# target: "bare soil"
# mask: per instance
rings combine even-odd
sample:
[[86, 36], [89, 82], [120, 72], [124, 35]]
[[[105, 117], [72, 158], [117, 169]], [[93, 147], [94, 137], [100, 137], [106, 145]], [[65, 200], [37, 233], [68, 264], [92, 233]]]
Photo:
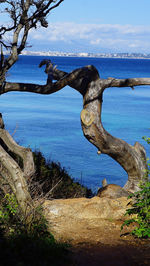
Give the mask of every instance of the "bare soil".
[[72, 236], [72, 240], [69, 241], [71, 245], [69, 249], [69, 254], [70, 260], [69, 265], [72, 266], [135, 266], [150, 265], [150, 240], [142, 240], [136, 239], [132, 236], [127, 234], [125, 230], [123, 231], [124, 235], [121, 235], [120, 228], [122, 221], [105, 221], [105, 223], [101, 223], [100, 227], [94, 228], [85, 228], [84, 232], [80, 231], [79, 235], [74, 237]]
[[83, 198], [73, 199], [63, 199], [51, 201], [46, 201], [44, 206], [45, 210], [45, 214], [50, 226], [50, 230], [58, 241], [67, 242], [70, 244], [68, 255], [69, 260], [70, 258], [69, 264], [64, 265], [61, 261], [61, 266], [135, 266], [150, 265], [150, 240], [139, 240], [126, 233], [134, 229], [133, 228], [121, 230], [121, 226], [125, 218], [124, 216], [129, 200], [125, 197], [115, 199], [94, 197], [90, 199]]

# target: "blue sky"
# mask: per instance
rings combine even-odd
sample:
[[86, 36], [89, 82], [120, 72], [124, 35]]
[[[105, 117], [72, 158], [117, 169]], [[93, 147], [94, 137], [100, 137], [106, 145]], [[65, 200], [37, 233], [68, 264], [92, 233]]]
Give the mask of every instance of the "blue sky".
[[64, 0], [60, 7], [54, 10], [53, 14], [49, 15], [52, 17], [49, 17], [52, 22], [59, 22], [57, 21], [66, 22], [70, 22], [90, 24], [118, 24], [123, 25], [127, 24], [138, 25], [145, 25], [149, 24], [149, 15], [150, 1], [148, 0], [92, 0]]
[[51, 14], [48, 16], [49, 26], [47, 29], [40, 28], [31, 32], [29, 36], [29, 42], [33, 47], [29, 49], [35, 51], [39, 50], [50, 51], [48, 50], [71, 52], [94, 52], [92, 53], [101, 52], [135, 52], [150, 53], [150, 0], [83, 0], [64, 0], [60, 6], [53, 10]]

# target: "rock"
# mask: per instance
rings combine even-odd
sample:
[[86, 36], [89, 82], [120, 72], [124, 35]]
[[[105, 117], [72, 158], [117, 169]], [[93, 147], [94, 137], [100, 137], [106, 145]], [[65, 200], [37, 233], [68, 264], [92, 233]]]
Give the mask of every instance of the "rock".
[[108, 185], [107, 182], [106, 178], [105, 177], [102, 181], [102, 187], [106, 187]]
[[128, 197], [129, 193], [122, 188], [121, 186], [114, 184], [111, 184], [104, 186], [98, 190], [97, 196], [103, 198], [105, 197], [108, 198], [114, 199], [122, 197]]
[[[129, 201], [126, 197], [122, 197], [117, 199], [94, 197], [90, 199], [84, 198], [65, 199], [61, 199], [50, 201], [51, 200], [46, 200], [43, 205], [46, 218], [49, 224], [50, 230], [58, 240], [74, 240], [78, 239], [78, 241], [87, 241], [93, 237], [93, 233], [95, 235], [94, 239], [98, 240], [101, 236], [103, 231], [105, 230], [107, 235], [110, 229], [113, 225], [112, 221], [116, 220], [120, 221], [120, 219], [124, 219], [124, 214]], [[114, 230], [114, 228], [111, 229]]]

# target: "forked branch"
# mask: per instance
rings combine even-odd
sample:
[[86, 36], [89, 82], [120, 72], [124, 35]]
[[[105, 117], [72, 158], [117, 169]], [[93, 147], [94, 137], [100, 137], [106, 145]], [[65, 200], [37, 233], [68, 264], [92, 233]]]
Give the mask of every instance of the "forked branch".
[[104, 90], [108, 87], [130, 87], [142, 85], [150, 85], [150, 78], [117, 79], [110, 78], [106, 79], [100, 79], [97, 69], [93, 66], [90, 65], [82, 68], [76, 69], [70, 73], [64, 72], [55, 68], [54, 67], [53, 74], [53, 78], [58, 81], [55, 82], [47, 81], [46, 85], [31, 84], [23, 83], [6, 83], [2, 90], [1, 89], [1, 94], [11, 91], [25, 91], [43, 94], [49, 94], [54, 93], [58, 91], [67, 85], [68, 85], [80, 92], [83, 97], [83, 109], [81, 113], [81, 123], [83, 132], [85, 136], [91, 143], [97, 147], [99, 153], [107, 154], [115, 160], [124, 168], [128, 175], [128, 181], [125, 186], [125, 189], [132, 192], [137, 190], [139, 182], [143, 177], [146, 166], [146, 155], [143, 146], [137, 143], [133, 146], [129, 145], [124, 141], [120, 139], [114, 137], [109, 134], [104, 128], [102, 124], [101, 114], [103, 94]]

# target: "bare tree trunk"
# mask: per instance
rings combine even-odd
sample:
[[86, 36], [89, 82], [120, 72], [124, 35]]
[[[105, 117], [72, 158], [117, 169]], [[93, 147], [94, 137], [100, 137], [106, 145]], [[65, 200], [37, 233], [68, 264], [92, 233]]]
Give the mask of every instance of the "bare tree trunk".
[[[4, 129], [0, 128], [0, 143], [1, 141], [0, 150], [0, 173], [2, 181], [1, 184], [9, 185], [17, 200], [22, 214], [25, 220], [25, 222], [28, 222], [31, 217], [32, 212], [33, 208], [33, 202], [29, 193], [26, 178], [29, 178], [34, 172], [34, 164], [33, 160], [32, 153], [30, 150], [20, 146], [16, 143], [8, 132]], [[9, 151], [13, 152], [13, 153], [21, 158], [23, 163], [23, 169], [21, 169], [19, 165], [12, 157], [9, 153]]]
[[[103, 89], [101, 88], [98, 80], [89, 82], [89, 88], [86, 93], [84, 97], [84, 102], [83, 109], [81, 113], [81, 122], [84, 135], [88, 140], [98, 148], [98, 154], [102, 153], [108, 155], [118, 162], [124, 169], [128, 175], [128, 180], [124, 187], [125, 190], [132, 192], [139, 190], [139, 182], [143, 177], [145, 173], [144, 171], [146, 168], [146, 153], [144, 147], [140, 144], [137, 141], [134, 146], [129, 145], [129, 144], [122, 140], [114, 137], [107, 132], [103, 127], [101, 119], [102, 97]], [[98, 89], [99, 97], [94, 98]], [[109, 170], [109, 164], [108, 167]]]
[[141, 83], [149, 83], [150, 81], [149, 79], [139, 79], [117, 80], [110, 78], [107, 80], [101, 80], [99, 76], [98, 71], [92, 66], [88, 66], [85, 72], [83, 68], [84, 77], [81, 81], [81, 72], [80, 75], [80, 79], [74, 81], [69, 84], [80, 92], [83, 96], [83, 109], [81, 113], [81, 123], [83, 132], [85, 137], [93, 144], [98, 148], [98, 154], [102, 153], [108, 155], [118, 162], [124, 169], [128, 175], [128, 180], [124, 187], [124, 189], [130, 192], [134, 192], [139, 190], [139, 183], [143, 178], [145, 174], [146, 166], [146, 153], [144, 147], [140, 143], [136, 142], [134, 146], [129, 145], [129, 144], [122, 140], [114, 137], [107, 132], [103, 127], [101, 119], [101, 115], [103, 98], [103, 93], [106, 88], [115, 86], [118, 87], [131, 86], [132, 90], [134, 86], [138, 85]]
[[[109, 87], [130, 87], [133, 89], [134, 86], [145, 85], [150, 85], [150, 78], [117, 79], [109, 78], [104, 80], [100, 79], [97, 69], [93, 66], [90, 65], [85, 67], [77, 69], [68, 74], [68, 73], [54, 68], [53, 78], [58, 81], [53, 83], [46, 82], [46, 85], [31, 84], [23, 83], [12, 83], [6, 82], [4, 86], [1, 91], [1, 94], [6, 93], [10, 91], [25, 91], [43, 94], [49, 94], [54, 93], [58, 91], [67, 85], [68, 85], [78, 91], [83, 97], [83, 109], [81, 113], [81, 121], [83, 132], [86, 138], [93, 144], [98, 148], [98, 153], [106, 154], [110, 156], [120, 164], [128, 174], [128, 180], [124, 187], [128, 191], [134, 192], [138, 190], [138, 184], [145, 174], [144, 171], [146, 168], [146, 155], [144, 147], [140, 144], [136, 142], [134, 146], [129, 145], [124, 141], [120, 139], [114, 137], [109, 134], [103, 127], [101, 120], [101, 115], [103, 95], [104, 90]], [[40, 65], [41, 66], [50, 62], [50, 60], [43, 60]]]
[[[129, 145], [125, 142], [110, 135], [103, 127], [101, 120], [101, 114], [103, 91], [109, 87], [131, 87], [141, 85], [150, 85], [150, 78], [128, 79], [123, 80], [113, 79], [101, 80], [97, 70], [92, 66], [88, 66], [75, 70], [69, 74], [63, 71], [56, 69], [54, 70], [53, 77], [58, 81], [54, 83], [48, 83], [45, 85], [18, 83], [10, 83], [6, 82], [6, 73], [13, 65], [18, 60], [18, 56], [25, 47], [27, 42], [28, 34], [32, 28], [36, 28], [39, 23], [43, 27], [47, 27], [48, 23], [46, 20], [47, 15], [54, 9], [60, 5], [65, 0], [47, 1], [19, 1], [15, 5], [13, 1], [0, 1], [5, 3], [2, 7], [1, 13], [5, 12], [9, 21], [11, 21], [10, 25], [8, 23], [0, 28], [0, 42], [2, 46], [10, 50], [10, 55], [5, 59], [3, 55], [2, 47], [1, 46], [0, 63], [0, 94], [1, 94], [11, 91], [27, 91], [36, 93], [47, 94], [54, 93], [68, 85], [80, 92], [83, 96], [83, 110], [81, 113], [82, 128], [85, 136], [90, 142], [96, 146], [101, 153], [107, 154], [117, 161], [125, 170], [128, 174], [128, 181], [124, 188], [130, 191], [134, 191], [138, 189], [137, 185], [144, 175], [145, 163], [145, 151], [143, 147], [137, 143], [133, 146]], [[13, 141], [5, 130], [1, 128], [1, 138], [6, 145], [23, 159], [24, 165], [24, 171], [19, 166], [3, 147], [0, 147], [0, 162], [4, 179], [10, 183], [12, 189], [16, 194], [17, 199], [22, 209], [23, 213], [25, 213], [27, 208], [28, 202], [32, 202], [28, 191], [24, 177], [33, 171], [33, 162], [31, 158], [31, 151], [21, 148]], [[7, 41], [7, 33], [11, 33], [12, 38], [9, 45]], [[49, 64], [51, 60], [45, 60], [39, 65]]]

